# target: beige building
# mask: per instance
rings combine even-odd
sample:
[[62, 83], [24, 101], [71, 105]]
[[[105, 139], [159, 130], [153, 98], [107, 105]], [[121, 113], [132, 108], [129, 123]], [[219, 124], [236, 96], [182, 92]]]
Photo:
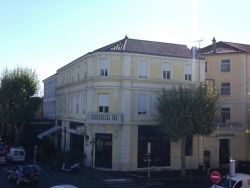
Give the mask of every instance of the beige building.
[[237, 161], [242, 160], [249, 160], [250, 154], [248, 150], [249, 146], [248, 135], [245, 130], [249, 129], [249, 122], [250, 98], [249, 94], [250, 84], [250, 45], [227, 42], [216, 42], [214, 37], [212, 44], [200, 50], [201, 55], [206, 59], [206, 80], [214, 84], [215, 87], [220, 94], [220, 108], [218, 114], [216, 131], [209, 137], [204, 138], [204, 149], [210, 151], [210, 159], [212, 168], [221, 165], [225, 165], [229, 164], [229, 157]]
[[[152, 165], [156, 168], [163, 168], [180, 169], [180, 145], [161, 138], [157, 130], [157, 123], [154, 117], [154, 101], [158, 92], [164, 87], [170, 87], [174, 85], [205, 82], [205, 60], [201, 58], [197, 58], [196, 52], [196, 48], [192, 48], [192, 51], [185, 45], [131, 39], [126, 36], [125, 38], [106, 46], [84, 55], [57, 70], [56, 99], [56, 110], [57, 126], [61, 126], [62, 134], [61, 141], [63, 149], [73, 151], [83, 151], [86, 155], [86, 164], [96, 168], [126, 171], [131, 171], [147, 167], [146, 158], [148, 143], [151, 143], [151, 155]], [[187, 160], [187, 168], [197, 168], [199, 163], [203, 161], [203, 137], [195, 137], [188, 142], [186, 150]], [[85, 138], [89, 138], [87, 142]]]

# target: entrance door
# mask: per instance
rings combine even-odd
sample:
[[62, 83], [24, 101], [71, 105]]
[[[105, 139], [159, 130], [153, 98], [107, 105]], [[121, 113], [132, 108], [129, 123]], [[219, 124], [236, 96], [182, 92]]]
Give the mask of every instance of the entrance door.
[[96, 138], [95, 147], [95, 167], [106, 168], [112, 168], [112, 134], [104, 134], [96, 133], [96, 135], [95, 140]]
[[229, 164], [230, 150], [230, 140], [228, 139], [220, 139], [219, 142], [219, 165], [222, 165]]

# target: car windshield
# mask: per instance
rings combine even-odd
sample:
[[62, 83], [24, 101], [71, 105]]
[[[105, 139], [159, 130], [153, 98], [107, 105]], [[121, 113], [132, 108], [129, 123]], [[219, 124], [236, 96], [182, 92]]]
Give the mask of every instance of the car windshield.
[[[230, 179], [222, 178], [218, 183], [217, 185], [219, 185], [226, 188], [230, 188]], [[235, 180], [231, 180], [231, 187], [233, 187], [236, 182]]]
[[37, 169], [34, 167], [24, 167], [23, 171], [25, 172], [23, 173], [28, 173], [35, 172], [33, 173], [37, 172]]

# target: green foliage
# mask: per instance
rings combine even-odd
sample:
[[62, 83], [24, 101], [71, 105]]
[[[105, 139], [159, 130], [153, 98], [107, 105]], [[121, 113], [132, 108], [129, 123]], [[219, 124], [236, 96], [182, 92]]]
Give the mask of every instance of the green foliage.
[[218, 107], [218, 94], [214, 91], [212, 87], [206, 84], [194, 85], [192, 85], [175, 87], [175, 86], [169, 89], [163, 88], [161, 93], [158, 96], [156, 100], [155, 107], [158, 113], [157, 119], [160, 125], [162, 135], [175, 142], [181, 140], [181, 176], [186, 176], [185, 151], [185, 145], [187, 136], [203, 135], [205, 136], [211, 134], [214, 130], [215, 126], [214, 121]]
[[213, 89], [203, 84], [197, 85], [193, 85], [185, 86], [173, 87], [169, 89], [163, 88], [161, 93], [158, 96], [155, 105], [156, 109], [158, 113], [157, 119], [160, 125], [162, 134], [167, 137], [173, 141], [179, 141], [182, 137], [186, 136], [201, 135], [207, 135], [211, 134], [214, 130], [215, 126], [213, 122], [215, 118], [216, 113], [218, 106], [218, 94], [213, 91]]
[[27, 121], [28, 121], [34, 117], [35, 113], [38, 109], [41, 101], [34, 97], [38, 91], [39, 87], [39, 81], [36, 72], [30, 69], [26, 68], [19, 68], [19, 67], [12, 70], [5, 69], [1, 75], [0, 96], [0, 117], [1, 121], [8, 125], [15, 126], [16, 140], [21, 138], [20, 137], [23, 128]]

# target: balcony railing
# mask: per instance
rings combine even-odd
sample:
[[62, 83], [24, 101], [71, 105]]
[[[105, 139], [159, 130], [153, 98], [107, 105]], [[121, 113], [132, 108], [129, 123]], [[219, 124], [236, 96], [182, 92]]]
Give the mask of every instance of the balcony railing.
[[225, 123], [217, 123], [217, 130], [242, 130], [244, 129], [244, 125], [240, 123], [232, 122], [229, 122]]
[[114, 113], [103, 113], [97, 112], [93, 112], [91, 113], [87, 113], [86, 116], [86, 123], [90, 123], [105, 124], [122, 124], [122, 114]]

